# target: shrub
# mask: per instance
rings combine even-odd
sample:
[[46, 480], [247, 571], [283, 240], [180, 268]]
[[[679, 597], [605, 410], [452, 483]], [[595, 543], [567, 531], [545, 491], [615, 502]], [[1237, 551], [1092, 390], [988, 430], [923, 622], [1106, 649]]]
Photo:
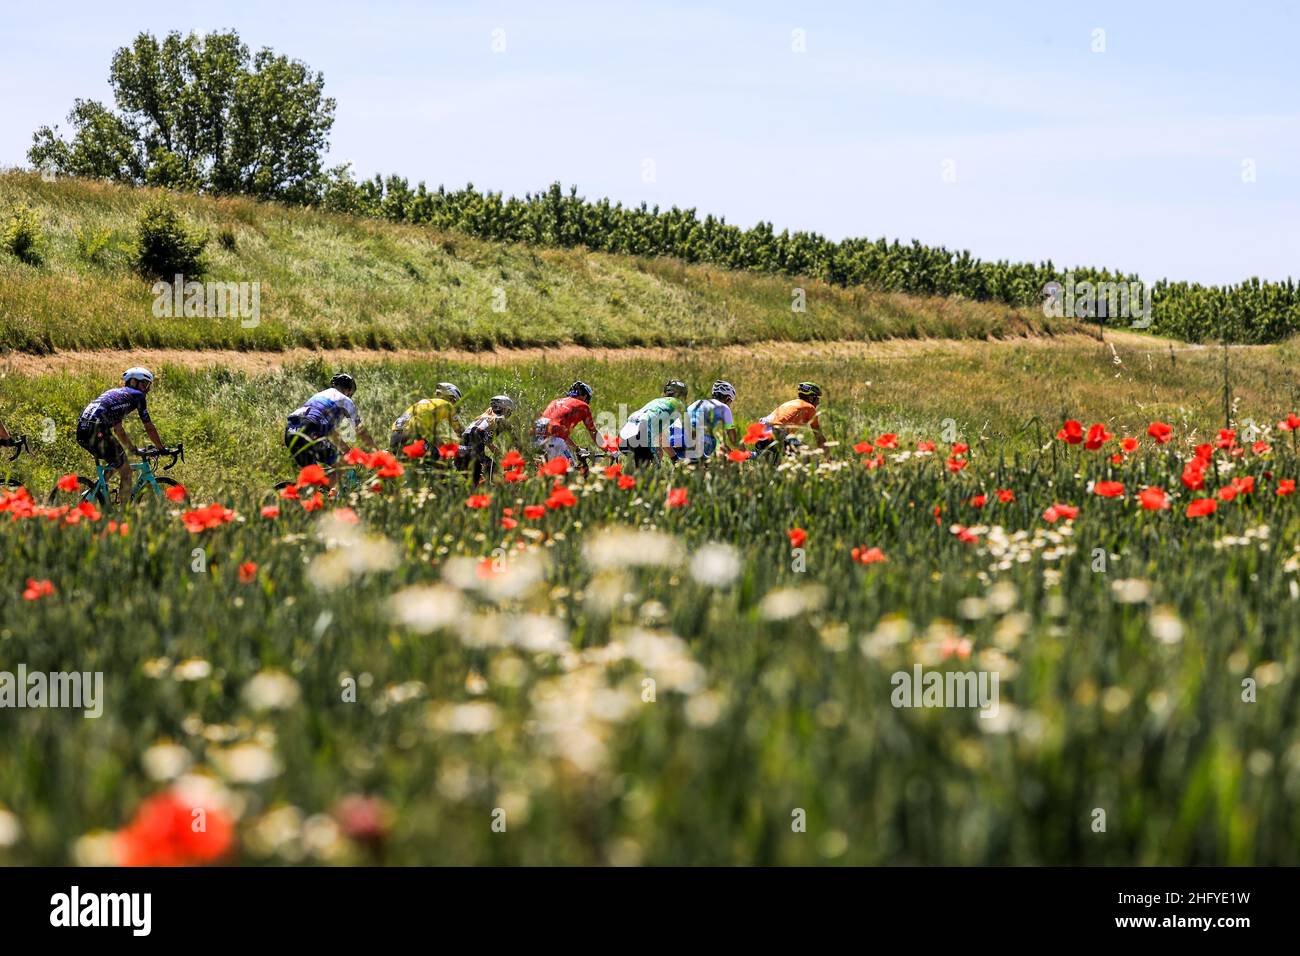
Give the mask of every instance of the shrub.
[[149, 278], [169, 278], [177, 273], [191, 277], [202, 275], [206, 268], [202, 254], [208, 240], [207, 234], [188, 225], [172, 205], [164, 200], [148, 203], [137, 222], [137, 245], [134, 263], [140, 272]]
[[26, 264], [35, 266], [40, 265], [43, 260], [41, 249], [43, 237], [39, 222], [35, 213], [30, 207], [24, 205], [17, 208], [9, 218], [0, 237], [0, 244], [9, 252]]
[[229, 252], [235, 252], [237, 248], [237, 241], [234, 231], [229, 227], [223, 227], [218, 234], [218, 242], [221, 247]]
[[100, 255], [108, 245], [112, 234], [110, 229], [93, 229], [88, 227], [77, 232], [77, 243], [79, 255], [88, 262], [98, 262]]

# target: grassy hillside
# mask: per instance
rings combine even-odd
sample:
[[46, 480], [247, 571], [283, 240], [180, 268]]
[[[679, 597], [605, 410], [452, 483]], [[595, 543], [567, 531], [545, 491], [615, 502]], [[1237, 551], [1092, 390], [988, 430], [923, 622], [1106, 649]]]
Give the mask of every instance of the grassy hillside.
[[[876, 340], [893, 337], [1003, 337], [1066, 330], [1071, 323], [1000, 305], [830, 287], [826, 284], [653, 259], [492, 243], [418, 227], [233, 199], [208, 199], [177, 193], [171, 198], [189, 220], [209, 233], [207, 279], [261, 283], [261, 320], [257, 328], [244, 328], [233, 318], [155, 318], [150, 283], [130, 268], [136, 219], [157, 192], [76, 179], [45, 182], [31, 173], [0, 173], [0, 222], [25, 205], [35, 213], [44, 234], [43, 262], [34, 266], [0, 251], [0, 351], [45, 352], [63, 349], [168, 347], [276, 350], [290, 347], [487, 348], [565, 343], [606, 346], [746, 343], [763, 340]], [[807, 312], [792, 312], [795, 286], [805, 289]]]

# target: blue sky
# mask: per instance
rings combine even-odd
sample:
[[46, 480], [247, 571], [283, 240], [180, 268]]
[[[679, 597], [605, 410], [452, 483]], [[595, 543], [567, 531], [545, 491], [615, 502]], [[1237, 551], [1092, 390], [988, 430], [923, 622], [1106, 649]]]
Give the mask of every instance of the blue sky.
[[[359, 175], [393, 172], [437, 186], [466, 184], [520, 194], [559, 180], [587, 197], [698, 208], [747, 227], [760, 220], [831, 236], [884, 236], [964, 248], [981, 257], [1097, 265], [1202, 282], [1234, 282], [1255, 274], [1273, 280], [1300, 274], [1300, 74], [1293, 48], [1300, 26], [1300, 6], [1277, 2], [928, 2], [800, 3], [344, 2], [203, 2], [132, 0], [20, 5], [8, 0], [0, 43], [0, 165], [23, 164], [33, 129], [63, 119], [75, 97], [108, 99], [107, 73], [112, 51], [141, 31], [236, 29], [252, 48], [266, 45], [320, 69], [338, 105], [330, 161], [352, 163]], [[1255, 182], [1242, 182], [1245, 161], [1254, 162]], [[1104, 30], [1105, 52], [1093, 52], [1096, 29]], [[795, 52], [795, 30], [803, 30], [805, 52]]]

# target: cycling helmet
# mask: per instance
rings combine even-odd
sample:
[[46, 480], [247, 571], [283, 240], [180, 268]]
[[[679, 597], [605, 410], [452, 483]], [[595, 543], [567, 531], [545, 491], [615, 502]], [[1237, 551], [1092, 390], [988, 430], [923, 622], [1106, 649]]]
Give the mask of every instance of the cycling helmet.
[[576, 381], [569, 389], [567, 394], [572, 397], [576, 397], [585, 402], [590, 402], [593, 396], [593, 390], [589, 385], [581, 381]]
[[711, 392], [711, 397], [721, 400], [727, 403], [734, 401], [736, 394], [734, 386], [730, 383], [720, 379], [713, 384]]
[[493, 413], [505, 417], [509, 417], [513, 411], [514, 407], [514, 402], [508, 395], [497, 395], [490, 399], [489, 407]]
[[454, 404], [459, 402], [461, 398], [461, 392], [457, 386], [448, 382], [437, 383], [435, 390], [435, 394], [444, 397], [449, 400]]
[[815, 404], [821, 399], [821, 389], [819, 385], [811, 382], [802, 382], [797, 387], [797, 393], [798, 397]]
[[689, 389], [686, 384], [679, 380], [670, 380], [664, 385], [663, 394], [666, 396], [685, 398]]
[[124, 384], [130, 387], [135, 387], [131, 383], [143, 384], [146, 388], [138, 390], [144, 390], [151, 386], [154, 380], [154, 376], [147, 368], [141, 367], [133, 367], [126, 370], [122, 376]]
[[356, 390], [356, 383], [354, 378], [350, 375], [346, 373], [336, 373], [331, 380], [330, 386], [349, 395]]

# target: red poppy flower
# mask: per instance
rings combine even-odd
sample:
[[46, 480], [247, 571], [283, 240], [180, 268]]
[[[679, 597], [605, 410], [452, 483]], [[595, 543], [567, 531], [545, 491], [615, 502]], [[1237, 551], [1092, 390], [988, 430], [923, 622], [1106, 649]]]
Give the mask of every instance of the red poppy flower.
[[1271, 445], [1261, 440], [1262, 441], [1256, 441], [1251, 447], [1252, 452], [1257, 455], [1264, 455], [1269, 453], [1272, 449]]
[[862, 459], [862, 464], [869, 470], [874, 470], [884, 466], [886, 461], [882, 454], [874, 457]]
[[1172, 427], [1166, 423], [1157, 421], [1150, 424], [1147, 430], [1147, 434], [1158, 444], [1164, 444], [1168, 442], [1172, 439], [1173, 431]]
[[855, 547], [851, 549], [851, 559], [856, 562], [865, 565], [885, 562], [888, 560], [886, 556], [879, 547]]
[[950, 530], [952, 534], [965, 543], [975, 543], [979, 541], [979, 536], [968, 528], [960, 525], [954, 525]]
[[451, 443], [443, 444], [438, 447], [439, 455], [441, 459], [452, 459], [456, 457], [459, 447], [458, 443]]
[[47, 596], [51, 596], [55, 594], [55, 589], [51, 581], [47, 579], [41, 579], [27, 578], [26, 587], [22, 594], [23, 600], [34, 601]]
[[743, 444], [753, 444], [763, 440], [772, 438], [772, 433], [769, 426], [761, 422], [757, 422], [749, 425], [745, 435], [742, 440]]
[[941, 525], [941, 520], [940, 516], [941, 514], [942, 508], [940, 505], [936, 505], [932, 512], [936, 525]]
[[506, 515], [501, 518], [500, 523], [501, 527], [508, 530], [515, 528], [518, 524], [518, 520], [508, 515]]
[[1121, 440], [1120, 445], [1122, 451], [1126, 453], [1132, 453], [1138, 449], [1139, 445], [1138, 439], [1131, 437], [1126, 437]]
[[[342, 798], [335, 806], [332, 812], [342, 832], [350, 839], [361, 844], [380, 844], [387, 838], [391, 824], [392, 812], [382, 798], [353, 794]], [[490, 565], [492, 559], [486, 559]]]
[[1112, 465], [1118, 466], [1123, 464], [1124, 460], [1124, 456], [1120, 453], [1115, 453], [1109, 459]]
[[1295, 492], [1297, 482], [1293, 479], [1280, 479], [1277, 484], [1276, 495], [1281, 496], [1286, 496]]
[[320, 464], [312, 464], [301, 469], [296, 483], [299, 487], [306, 486], [312, 486], [329, 487], [329, 478]]
[[628, 475], [620, 475], [617, 480], [618, 489], [625, 490], [630, 489], [636, 485], [636, 479]]
[[1236, 445], [1236, 431], [1229, 429], [1223, 429], [1219, 431], [1218, 436], [1214, 444], [1217, 448], [1226, 449], [1230, 449]]
[[688, 498], [688, 489], [684, 487], [682, 488], [670, 488], [667, 495], [666, 506], [670, 508], [686, 507], [689, 503]]
[[968, 464], [966, 460], [954, 457], [950, 457], [947, 461], [946, 466], [949, 471], [955, 473], [959, 472], [965, 468]]
[[419, 458], [424, 457], [427, 451], [426, 443], [423, 439], [419, 439], [412, 443], [402, 447], [402, 451], [407, 457], [414, 458]]
[[1200, 498], [1194, 500], [1187, 505], [1186, 512], [1187, 517], [1197, 517], [1206, 516], [1213, 513], [1217, 510], [1217, 502], [1212, 498]]
[[322, 509], [325, 503], [324, 497], [320, 495], [315, 495], [301, 501], [301, 505], [304, 511], [309, 512], [313, 512]]
[[247, 584], [253, 582], [256, 578], [258, 567], [256, 563], [251, 561], [242, 563], [239, 567], [238, 576], [240, 583]]
[[546, 502], [546, 507], [553, 510], [562, 507], [572, 507], [577, 503], [577, 499], [567, 487], [557, 483], [553, 488]]
[[886, 433], [877, 437], [875, 441], [875, 445], [880, 448], [887, 449], [897, 449], [897, 435], [893, 433]]
[[526, 505], [523, 510], [524, 515], [526, 519], [535, 520], [541, 518], [546, 512], [545, 506], [541, 505]]
[[1000, 503], [1012, 503], [1015, 499], [1015, 492], [1009, 489], [999, 489], [995, 492]]
[[525, 480], [527, 476], [525, 468], [522, 466], [512, 468], [508, 468], [503, 472], [504, 480], [509, 483], [512, 483]]
[[[124, 866], [184, 866], [212, 862], [222, 857], [233, 843], [234, 833], [233, 821], [222, 809], [209, 806], [201, 807], [173, 792], [166, 792], [149, 798], [141, 804], [130, 824], [115, 834], [114, 847], [119, 863]], [[197, 810], [202, 810], [203, 827], [196, 827]]]
[[619, 463], [613, 463], [605, 468], [603, 472], [605, 479], [612, 479], [622, 474], [622, 465]]
[[1203, 443], [1196, 447], [1194, 453], [1194, 458], [1206, 465], [1212, 460], [1214, 453], [1214, 446], [1208, 443]]
[[1171, 503], [1165, 491], [1158, 487], [1153, 486], [1144, 489], [1138, 493], [1137, 497], [1143, 509], [1152, 511], [1168, 509]]
[[1242, 494], [1252, 493], [1255, 488], [1255, 480], [1253, 476], [1234, 477], [1231, 481], [1231, 485], [1237, 493]]
[[1093, 493], [1099, 496], [1110, 498], [1123, 497], [1124, 493], [1124, 487], [1123, 483], [1114, 481], [1100, 481], [1093, 484]]
[[1277, 423], [1278, 430], [1289, 431], [1293, 431], [1300, 427], [1300, 418], [1293, 413], [1288, 413], [1286, 420]]
[[556, 457], [547, 462], [538, 469], [538, 473], [542, 475], [558, 477], [566, 474], [569, 470], [569, 464], [567, 458], [563, 457]]
[[518, 450], [512, 448], [503, 458], [500, 463], [503, 469], [508, 469], [520, 467], [526, 464], [525, 460]]
[[266, 519], [275, 519], [279, 517], [281, 513], [279, 507], [272, 505], [261, 508], [260, 515]]
[[616, 454], [619, 450], [619, 440], [617, 436], [613, 435], [602, 435], [599, 442], [600, 447], [607, 452], [611, 454]]
[[868, 441], [862, 441], [857, 443], [853, 446], [853, 450], [856, 454], [863, 455], [868, 455], [873, 453], [875, 449]]
[[476, 494], [468, 497], [465, 502], [466, 506], [472, 509], [480, 509], [488, 507], [491, 502], [491, 496], [486, 494]]
[[1075, 420], [1066, 420], [1062, 429], [1058, 432], [1057, 436], [1058, 440], [1062, 440], [1070, 444], [1079, 444], [1083, 442], [1084, 438], [1083, 428], [1080, 422]]
[[1054, 523], [1058, 520], [1072, 520], [1076, 518], [1078, 513], [1078, 508], [1067, 504], [1055, 503], [1047, 508], [1043, 513], [1042, 517], [1049, 523]]
[[951, 452], [955, 456], [965, 455], [969, 450], [969, 444], [962, 442], [957, 442], [952, 445]]
[[1086, 449], [1091, 450], [1097, 450], [1105, 443], [1113, 438], [1112, 434], [1106, 431], [1104, 425], [1098, 423], [1090, 426], [1084, 444]]
[[59, 490], [67, 492], [76, 492], [79, 488], [79, 483], [77, 475], [71, 473], [63, 476], [58, 480], [57, 485]]
[[366, 463], [367, 467], [374, 469], [377, 477], [382, 478], [393, 478], [400, 477], [404, 472], [404, 468], [390, 452], [381, 450], [374, 453]]
[[1201, 490], [1204, 486], [1204, 469], [1199, 464], [1199, 460], [1194, 460], [1186, 465], [1182, 473], [1181, 478], [1182, 483], [1190, 490]]
[[936, 447], [934, 442], [923, 440], [917, 442], [917, 453], [933, 453]]
[[206, 507], [185, 512], [181, 517], [188, 531], [192, 533], [198, 533], [233, 521], [236, 513], [218, 503], [213, 503]]
[[735, 462], [742, 462], [747, 460], [752, 456], [751, 452], [743, 450], [730, 450], [727, 456], [730, 461]]
[[1216, 495], [1221, 500], [1225, 502], [1232, 501], [1238, 493], [1237, 489], [1230, 485], [1226, 485], [1217, 489]]
[[987, 499], [984, 494], [980, 494], [971, 497], [968, 502], [970, 506], [978, 509], [983, 507], [986, 503]]
[[167, 488], [165, 494], [168, 499], [174, 502], [179, 502], [184, 500], [187, 495], [187, 491], [183, 485], [175, 485]]
[[295, 484], [291, 484], [280, 490], [279, 496], [283, 499], [288, 500], [298, 500], [300, 497], [299, 487]]
[[808, 535], [806, 530], [801, 528], [796, 528], [786, 531], [792, 548], [801, 548], [806, 540]]
[[[355, 466], [359, 465], [369, 467], [371, 456], [361, 448], [354, 446], [344, 455], [344, 463]], [[308, 466], [311, 467], [320, 467], [318, 466]]]

